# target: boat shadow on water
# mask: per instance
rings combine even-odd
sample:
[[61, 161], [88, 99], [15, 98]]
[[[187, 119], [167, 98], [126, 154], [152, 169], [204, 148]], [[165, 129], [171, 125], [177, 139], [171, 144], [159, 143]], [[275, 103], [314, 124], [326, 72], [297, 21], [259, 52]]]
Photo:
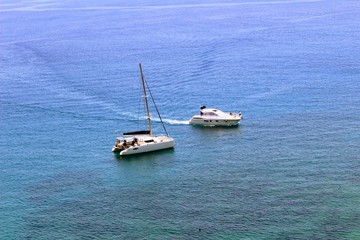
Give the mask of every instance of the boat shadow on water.
[[220, 133], [233, 132], [237, 132], [241, 131], [242, 127], [240, 125], [228, 126], [209, 126], [193, 125], [192, 127], [193, 131], [197, 132], [208, 133]]
[[173, 153], [176, 150], [173, 148], [168, 148], [170, 149], [165, 149], [156, 151], [138, 154], [121, 156], [119, 153], [119, 152], [114, 153], [115, 158], [119, 161], [134, 161], [149, 160], [153, 159], [164, 158]]
[[228, 138], [239, 137], [243, 129], [240, 125], [237, 125], [233, 126], [192, 126], [192, 129], [190, 130], [194, 135], [195, 133], [196, 138], [202, 139], [205, 138], [205, 139], [210, 138], [212, 139], [221, 137], [222, 138]]
[[226, 126], [214, 126], [216, 125], [210, 126], [195, 125], [191, 125], [193, 128], [198, 129], [207, 129], [205, 130], [210, 129], [210, 130], [219, 129], [236, 129], [240, 128], [240, 124], [236, 124], [238, 125]]

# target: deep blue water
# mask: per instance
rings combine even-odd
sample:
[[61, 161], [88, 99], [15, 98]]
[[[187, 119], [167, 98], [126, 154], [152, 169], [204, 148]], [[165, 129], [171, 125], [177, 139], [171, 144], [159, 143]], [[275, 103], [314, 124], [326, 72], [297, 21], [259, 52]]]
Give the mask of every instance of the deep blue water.
[[[155, 1], [57, 1], [2, 0], [0, 7], [0, 239], [360, 239], [360, 61], [360, 3], [356, 0], [272, 0], [256, 1], [208, 0], [200, 2], [191, 0]], [[140, 62], [168, 130], [177, 143], [175, 149], [151, 154], [121, 158], [110, 152], [117, 132], [136, 130], [144, 126], [138, 66]], [[185, 121], [198, 112], [200, 104], [228, 111], [243, 111], [244, 118], [238, 128], [200, 128], [187, 125]], [[159, 123], [155, 120], [155, 131], [162, 132]]]

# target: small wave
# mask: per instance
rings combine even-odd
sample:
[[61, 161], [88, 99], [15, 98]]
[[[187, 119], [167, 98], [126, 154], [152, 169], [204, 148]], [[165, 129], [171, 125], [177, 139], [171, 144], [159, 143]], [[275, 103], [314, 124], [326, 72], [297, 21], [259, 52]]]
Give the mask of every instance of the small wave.
[[193, 8], [205, 8], [213, 7], [211, 8], [226, 7], [234, 7], [246, 5], [257, 5], [284, 4], [305, 3], [320, 2], [325, 0], [283, 0], [279, 1], [275, 1], [271, 2], [265, 1], [245, 2], [237, 3], [226, 3], [190, 4], [168, 5], [146, 6], [130, 6], [126, 7], [122, 6], [97, 6], [79, 7], [71, 8], [61, 7], [54, 4], [40, 4], [28, 6], [22, 6], [7, 8], [0, 10], [0, 12], [21, 11], [75, 11], [111, 11], [115, 10], [122, 11], [132, 11], [155, 10], [170, 9]]
[[355, 14], [355, 12], [339, 12], [341, 13], [336, 13], [326, 14], [322, 15], [312, 16], [305, 18], [295, 19], [288, 22], [290, 22], [295, 23], [307, 21], [311, 21], [311, 20], [324, 18], [331, 17], [339, 15], [351, 14]]
[[263, 99], [268, 99], [273, 97], [284, 93], [288, 93], [292, 91], [293, 87], [294, 86], [285, 86], [281, 87], [277, 88], [279, 89], [274, 89], [266, 92], [254, 94], [246, 97], [247, 99], [247, 101], [251, 101]]
[[33, 42], [46, 40], [50, 40], [50, 38], [37, 38], [35, 39], [29, 39], [16, 41], [8, 42], [4, 42], [0, 43], [0, 45], [10, 45], [19, 44]]

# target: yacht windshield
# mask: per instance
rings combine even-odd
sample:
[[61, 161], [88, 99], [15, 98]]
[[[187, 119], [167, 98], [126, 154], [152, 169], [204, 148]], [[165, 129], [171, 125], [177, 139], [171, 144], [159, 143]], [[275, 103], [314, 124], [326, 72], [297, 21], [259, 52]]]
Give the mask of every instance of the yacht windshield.
[[219, 115], [213, 112], [208, 112], [203, 115], [210, 116], [217, 116]]

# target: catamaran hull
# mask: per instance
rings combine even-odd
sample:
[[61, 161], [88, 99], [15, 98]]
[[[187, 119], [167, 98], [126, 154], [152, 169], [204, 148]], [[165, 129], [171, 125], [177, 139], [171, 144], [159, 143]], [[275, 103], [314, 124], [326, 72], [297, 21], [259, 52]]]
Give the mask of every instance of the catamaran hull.
[[137, 154], [150, 152], [162, 150], [172, 148], [174, 147], [174, 142], [171, 138], [171, 140], [167, 140], [160, 142], [156, 142], [146, 143], [139, 146], [134, 146], [130, 147], [125, 150], [121, 151], [120, 154], [121, 156], [132, 155]]
[[121, 151], [122, 150], [118, 147], [115, 146], [112, 148], [112, 152], [117, 153]]

